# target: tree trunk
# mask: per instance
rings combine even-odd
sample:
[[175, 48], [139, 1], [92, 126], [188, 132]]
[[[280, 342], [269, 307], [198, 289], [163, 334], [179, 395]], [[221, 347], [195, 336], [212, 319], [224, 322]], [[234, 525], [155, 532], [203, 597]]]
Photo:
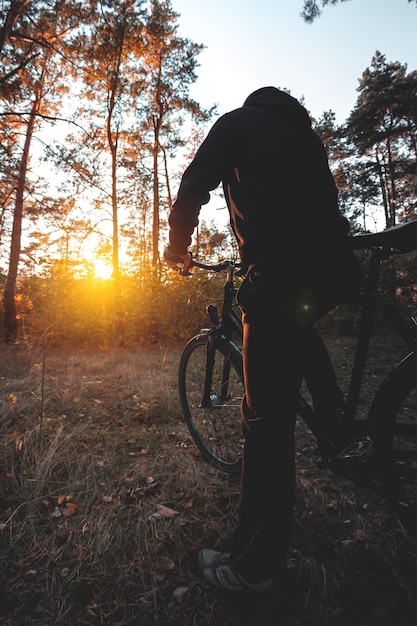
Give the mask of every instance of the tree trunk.
[[32, 109], [27, 127], [25, 141], [21, 160], [17, 187], [13, 220], [9, 265], [4, 294], [4, 317], [5, 343], [11, 343], [17, 339], [18, 324], [16, 312], [15, 293], [19, 260], [20, 260], [23, 207], [24, 194], [29, 157], [30, 148], [36, 116], [38, 110], [39, 102], [37, 97], [34, 103]]
[[159, 170], [158, 166], [159, 148], [159, 135], [161, 123], [161, 117], [157, 118], [154, 118], [154, 135], [153, 158], [153, 211], [152, 234], [152, 267], [156, 272], [159, 268], [159, 240], [160, 220], [159, 207], [160, 203], [159, 192]]

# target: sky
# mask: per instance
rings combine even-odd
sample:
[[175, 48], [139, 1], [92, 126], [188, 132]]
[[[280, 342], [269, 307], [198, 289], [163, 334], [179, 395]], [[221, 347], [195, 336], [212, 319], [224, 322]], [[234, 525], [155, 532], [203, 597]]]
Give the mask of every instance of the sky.
[[304, 104], [312, 116], [319, 119], [325, 111], [333, 110], [339, 125], [347, 119], [357, 100], [359, 80], [364, 70], [371, 65], [372, 58], [377, 50], [385, 55], [387, 63], [398, 61], [410, 71], [417, 70], [417, 7], [415, 1], [401, 0], [352, 0], [325, 7], [321, 16], [308, 25], [301, 16], [303, 0], [171, 0], [172, 7], [178, 14], [178, 34], [206, 47], [199, 57], [198, 79], [191, 89], [191, 96], [206, 108], [217, 103], [219, 115], [242, 105], [247, 95], [259, 87], [270, 85], [287, 89], [296, 98], [304, 97]]

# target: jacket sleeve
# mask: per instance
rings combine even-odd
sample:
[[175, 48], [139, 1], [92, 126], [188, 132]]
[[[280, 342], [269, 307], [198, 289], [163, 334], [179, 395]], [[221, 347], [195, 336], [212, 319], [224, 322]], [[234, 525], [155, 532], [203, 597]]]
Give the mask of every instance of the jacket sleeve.
[[210, 192], [218, 187], [224, 177], [230, 162], [231, 131], [230, 114], [226, 114], [218, 119], [199, 148], [194, 158], [183, 174], [177, 197], [173, 205], [168, 221], [170, 229], [168, 250], [172, 255], [186, 254], [191, 241], [193, 232], [198, 224], [201, 206], [208, 203], [210, 199]]

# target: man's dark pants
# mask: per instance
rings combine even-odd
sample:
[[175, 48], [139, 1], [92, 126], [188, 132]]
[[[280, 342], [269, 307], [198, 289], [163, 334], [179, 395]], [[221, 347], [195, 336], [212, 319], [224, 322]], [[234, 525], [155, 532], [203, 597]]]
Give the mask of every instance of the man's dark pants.
[[295, 485], [295, 446], [294, 435], [296, 416], [296, 401], [303, 377], [309, 377], [309, 387], [314, 389], [317, 404], [335, 403], [340, 402], [340, 393], [326, 347], [314, 326], [300, 326], [292, 322], [284, 305], [280, 307], [266, 294], [262, 297], [246, 298], [244, 285], [238, 297], [243, 311], [243, 354], [245, 389], [246, 394], [242, 406], [242, 420], [245, 439], [242, 475], [242, 492], [239, 516], [239, 523], [234, 536], [231, 558], [232, 568], [252, 583], [271, 577], [280, 577], [285, 569], [293, 516]]

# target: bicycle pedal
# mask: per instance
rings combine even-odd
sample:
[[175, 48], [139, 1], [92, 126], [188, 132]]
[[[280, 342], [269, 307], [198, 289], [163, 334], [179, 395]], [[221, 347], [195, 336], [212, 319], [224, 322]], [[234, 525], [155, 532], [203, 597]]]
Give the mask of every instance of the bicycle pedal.
[[373, 455], [374, 451], [374, 447], [372, 439], [369, 437], [356, 441], [346, 447], [338, 454], [337, 459], [342, 461], [348, 465], [353, 466], [361, 465], [368, 462]]

